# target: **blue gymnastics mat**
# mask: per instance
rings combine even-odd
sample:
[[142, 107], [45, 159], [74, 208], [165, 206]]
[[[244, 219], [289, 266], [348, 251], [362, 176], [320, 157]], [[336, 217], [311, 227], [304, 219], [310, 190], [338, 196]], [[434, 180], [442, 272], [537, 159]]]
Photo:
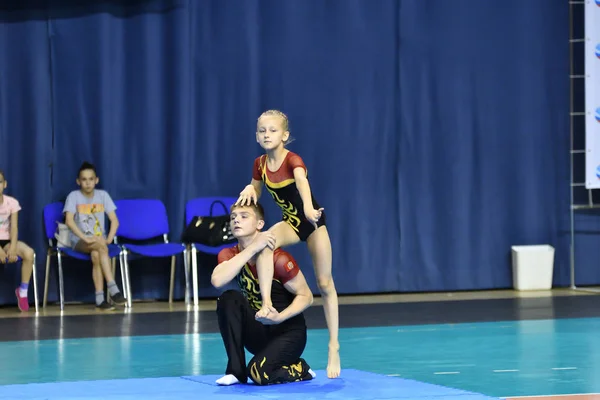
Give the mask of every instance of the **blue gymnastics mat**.
[[235, 385], [227, 387], [218, 386], [214, 381], [221, 376], [213, 375], [187, 376], [181, 377], [67, 382], [0, 386], [0, 399], [56, 400], [61, 399], [117, 399], [121, 400], [146, 399], [222, 399], [235, 400], [259, 398], [272, 399], [291, 399], [314, 400], [321, 399], [358, 400], [365, 399], [378, 400], [435, 398], [440, 400], [455, 399], [465, 400], [494, 399], [484, 395], [406, 379], [385, 376], [364, 371], [344, 369], [340, 378], [332, 380], [326, 378], [325, 371], [317, 371], [317, 377], [311, 381], [261, 387], [250, 384], [246, 385]]

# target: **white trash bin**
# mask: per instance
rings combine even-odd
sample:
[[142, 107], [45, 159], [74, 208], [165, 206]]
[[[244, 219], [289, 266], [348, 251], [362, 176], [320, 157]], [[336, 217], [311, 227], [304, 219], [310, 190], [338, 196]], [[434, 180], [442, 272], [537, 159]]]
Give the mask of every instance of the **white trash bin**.
[[531, 245], [529, 246], [512, 246], [512, 258], [513, 286], [515, 290], [523, 291], [532, 290], [550, 290], [552, 287], [555, 249], [549, 245]]

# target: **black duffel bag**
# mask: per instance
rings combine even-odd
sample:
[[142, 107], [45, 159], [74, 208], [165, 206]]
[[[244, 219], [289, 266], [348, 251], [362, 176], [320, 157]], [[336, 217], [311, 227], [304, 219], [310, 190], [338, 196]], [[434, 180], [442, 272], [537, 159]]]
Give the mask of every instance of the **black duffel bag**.
[[[182, 234], [182, 243], [197, 243], [213, 247], [220, 246], [226, 244], [234, 243], [236, 240], [232, 234], [230, 226], [230, 218], [229, 211], [222, 201], [216, 200], [211, 204], [210, 211], [210, 216], [195, 216]], [[213, 208], [216, 204], [221, 205], [226, 213], [225, 215], [213, 216]]]

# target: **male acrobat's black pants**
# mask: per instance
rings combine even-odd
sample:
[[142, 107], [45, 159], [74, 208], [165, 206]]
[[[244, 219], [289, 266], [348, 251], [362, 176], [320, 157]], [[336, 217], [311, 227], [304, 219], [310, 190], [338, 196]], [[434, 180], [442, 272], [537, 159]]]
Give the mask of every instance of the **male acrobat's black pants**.
[[[233, 290], [225, 291], [218, 299], [217, 306], [218, 322], [228, 358], [226, 374], [232, 374], [242, 383], [247, 383], [248, 375], [255, 384], [262, 385], [300, 381], [312, 379], [307, 363], [300, 357], [304, 350], [307, 338], [305, 324], [295, 324], [290, 319], [279, 325], [266, 326], [255, 320], [256, 311], [251, 308], [249, 303], [240, 292]], [[244, 347], [254, 356], [246, 367]]]

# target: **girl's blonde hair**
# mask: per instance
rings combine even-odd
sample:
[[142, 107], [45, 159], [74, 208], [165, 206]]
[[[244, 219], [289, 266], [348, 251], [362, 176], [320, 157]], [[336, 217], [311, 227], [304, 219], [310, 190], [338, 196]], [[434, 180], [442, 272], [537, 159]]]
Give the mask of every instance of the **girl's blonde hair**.
[[285, 142], [284, 140], [284, 145], [288, 145], [296, 139], [292, 137], [289, 127], [289, 121], [287, 115], [281, 111], [272, 109], [273, 110], [268, 110], [263, 112], [259, 117], [257, 121], [264, 116], [276, 116], [281, 118], [282, 120], [283, 131], [285, 132], [286, 131], [290, 132], [287, 140]]

